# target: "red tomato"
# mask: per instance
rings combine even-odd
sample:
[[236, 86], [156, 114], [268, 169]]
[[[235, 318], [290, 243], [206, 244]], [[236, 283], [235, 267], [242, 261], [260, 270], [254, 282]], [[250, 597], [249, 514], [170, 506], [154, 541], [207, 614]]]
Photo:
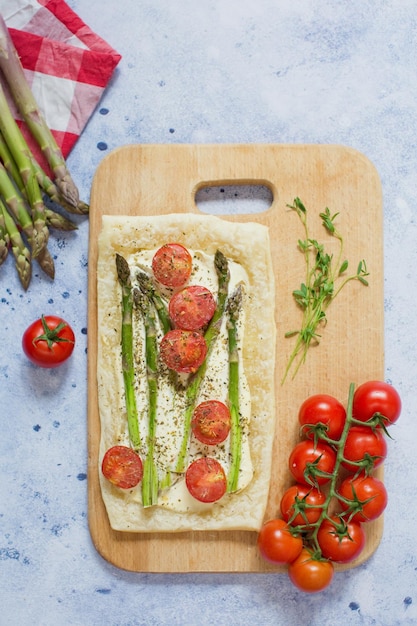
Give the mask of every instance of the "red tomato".
[[162, 339], [160, 345], [160, 352], [161, 358], [167, 366], [169, 368], [179, 373], [194, 373], [204, 361], [207, 354], [207, 345], [202, 335], [195, 331], [188, 331], [180, 329], [175, 329], [168, 332]]
[[318, 530], [317, 539], [322, 551], [322, 555], [326, 558], [339, 563], [345, 563], [353, 561], [361, 552], [365, 545], [365, 534], [360, 523], [352, 521], [345, 523], [338, 517], [332, 517], [331, 520], [325, 519]]
[[257, 542], [258, 548], [263, 558], [268, 561], [277, 564], [289, 563], [295, 560], [300, 553], [303, 547], [303, 542], [301, 536], [297, 536], [292, 533], [290, 528], [284, 520], [280, 519], [272, 519], [265, 523], [262, 527], [259, 533]]
[[176, 243], [167, 243], [156, 251], [152, 261], [152, 268], [155, 278], [163, 285], [169, 287], [179, 287], [185, 284], [191, 275], [192, 265], [192, 258], [189, 252], [183, 245]]
[[289, 469], [295, 479], [298, 483], [309, 485], [322, 485], [329, 481], [335, 465], [336, 459], [336, 453], [329, 445], [323, 442], [318, 442], [316, 446], [313, 441], [305, 440], [298, 443], [293, 449], [289, 458]]
[[300, 408], [298, 417], [303, 433], [310, 439], [314, 438], [315, 432], [319, 437], [322, 433], [333, 440], [339, 440], [345, 424], [346, 418], [346, 411], [343, 405], [335, 398], [326, 394], [317, 394], [306, 399], [302, 404]]
[[382, 429], [373, 429], [367, 426], [352, 426], [349, 431], [347, 436], [343, 453], [344, 458], [342, 462], [343, 467], [351, 472], [356, 472], [362, 470], [369, 470], [379, 466], [384, 460], [387, 454], [387, 445]]
[[141, 459], [137, 453], [132, 449], [126, 446], [116, 445], [107, 450], [102, 461], [102, 472], [106, 479], [116, 486], [123, 489], [130, 489], [136, 486], [142, 480], [143, 474], [143, 467]]
[[381, 417], [382, 423], [387, 426], [396, 422], [400, 416], [401, 410], [401, 400], [399, 394], [390, 384], [379, 381], [369, 381], [359, 386], [354, 393], [352, 414], [354, 418], [360, 421], [366, 422], [376, 415]]
[[192, 462], [187, 469], [185, 476], [186, 485], [191, 495], [196, 499], [205, 503], [209, 503], [217, 501], [226, 493], [227, 481], [223, 467], [216, 459], [209, 457], [201, 457]]
[[229, 433], [231, 425], [231, 418], [229, 408], [222, 402], [215, 400], [209, 400], [201, 403], [195, 408], [191, 424], [192, 431], [195, 437], [201, 442], [208, 445], [216, 445], [224, 441], [227, 437]]
[[307, 549], [304, 547], [300, 554], [296, 560], [290, 563], [288, 572], [291, 582], [300, 590], [309, 593], [313, 593], [321, 591], [330, 585], [334, 574], [334, 565], [329, 561], [315, 559]]
[[323, 506], [326, 501], [326, 496], [316, 488], [301, 484], [296, 484], [287, 489], [281, 499], [280, 508], [283, 519], [288, 522], [293, 526], [302, 525], [308, 526], [317, 522], [323, 510]]
[[338, 490], [339, 495], [351, 502], [340, 500], [340, 504], [343, 510], [347, 512], [349, 517], [352, 521], [361, 522], [371, 521], [379, 517], [383, 512], [387, 506], [388, 498], [387, 491], [382, 481], [374, 477], [362, 474], [358, 476], [346, 478], [341, 484]]
[[175, 327], [187, 330], [197, 330], [203, 328], [211, 319], [216, 309], [216, 302], [211, 292], [206, 287], [197, 285], [186, 287], [177, 293], [170, 299], [169, 306], [169, 315]]
[[69, 358], [74, 350], [75, 342], [75, 337], [72, 328], [62, 318], [52, 315], [43, 316], [31, 324], [25, 331], [22, 338], [22, 347], [25, 354], [29, 359], [34, 364], [44, 368], [50, 368], [57, 367]]

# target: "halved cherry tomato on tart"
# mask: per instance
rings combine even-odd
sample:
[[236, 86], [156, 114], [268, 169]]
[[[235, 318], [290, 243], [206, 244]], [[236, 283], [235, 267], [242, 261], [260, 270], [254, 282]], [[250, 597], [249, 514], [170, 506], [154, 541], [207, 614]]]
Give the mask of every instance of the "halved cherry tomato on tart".
[[225, 472], [219, 461], [211, 457], [200, 457], [192, 462], [187, 469], [185, 476], [186, 485], [191, 495], [200, 502], [209, 503], [216, 502], [226, 493], [227, 481]]
[[169, 315], [175, 327], [187, 330], [197, 330], [203, 328], [212, 318], [216, 308], [216, 302], [210, 290], [203, 286], [197, 285], [192, 285], [184, 288], [180, 291], [173, 295], [169, 302]]
[[53, 368], [59, 366], [70, 357], [74, 349], [75, 343], [75, 336], [73, 331], [69, 324], [60, 317], [53, 315], [42, 315], [39, 319], [33, 322], [25, 331], [22, 338], [22, 347], [25, 354], [31, 362], [38, 366], [45, 368]]
[[229, 408], [223, 403], [217, 400], [208, 400], [201, 403], [195, 408], [191, 424], [192, 431], [195, 437], [201, 442], [207, 445], [216, 445], [223, 442], [227, 437], [230, 431], [231, 423], [231, 418]]
[[204, 361], [207, 354], [207, 345], [203, 336], [196, 331], [190, 331], [179, 329], [174, 329], [165, 334], [160, 343], [160, 352], [161, 358], [168, 368], [180, 373], [195, 373]]
[[106, 479], [116, 486], [122, 489], [130, 489], [139, 484], [143, 476], [143, 466], [141, 458], [134, 450], [127, 446], [117, 445], [108, 449], [105, 454], [102, 461], [102, 472]]
[[185, 284], [191, 275], [192, 267], [192, 258], [188, 250], [182, 245], [178, 243], [167, 243], [157, 250], [152, 260], [152, 268], [155, 278], [163, 285], [169, 287], [179, 287]]

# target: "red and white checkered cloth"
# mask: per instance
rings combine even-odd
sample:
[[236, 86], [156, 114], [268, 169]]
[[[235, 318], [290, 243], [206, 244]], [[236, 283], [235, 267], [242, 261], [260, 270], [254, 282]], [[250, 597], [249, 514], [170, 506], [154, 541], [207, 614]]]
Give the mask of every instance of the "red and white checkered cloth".
[[[8, 27], [35, 98], [65, 157], [70, 152], [98, 103], [121, 57], [117, 52], [86, 25], [63, 0], [0, 0], [0, 11]], [[15, 116], [27, 140], [34, 152], [40, 157], [39, 152], [24, 124], [15, 111]]]

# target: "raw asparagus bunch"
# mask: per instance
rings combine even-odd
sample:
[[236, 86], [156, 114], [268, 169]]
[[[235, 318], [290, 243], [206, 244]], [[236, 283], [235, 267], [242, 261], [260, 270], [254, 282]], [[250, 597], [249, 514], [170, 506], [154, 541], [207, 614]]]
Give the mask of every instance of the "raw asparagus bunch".
[[[17, 248], [25, 247], [25, 263], [17, 263], [18, 274], [24, 289], [28, 287], [32, 272], [25, 266], [35, 258], [42, 269], [53, 279], [55, 270], [53, 260], [47, 248], [51, 228], [73, 230], [77, 228], [76, 224], [60, 212], [44, 206], [46, 197], [68, 212], [83, 215], [88, 214], [89, 206], [80, 200], [78, 190], [69, 173], [63, 155], [46, 123], [31, 91], [15, 48], [4, 20], [0, 14], [0, 198], [2, 202], [0, 233], [0, 249], [7, 240], [12, 246], [13, 253], [17, 252], [16, 241], [16, 229], [22, 242]], [[24, 120], [33, 137], [37, 142], [53, 175], [53, 181], [45, 172], [32, 153], [14, 117], [9, 105], [11, 99]]]

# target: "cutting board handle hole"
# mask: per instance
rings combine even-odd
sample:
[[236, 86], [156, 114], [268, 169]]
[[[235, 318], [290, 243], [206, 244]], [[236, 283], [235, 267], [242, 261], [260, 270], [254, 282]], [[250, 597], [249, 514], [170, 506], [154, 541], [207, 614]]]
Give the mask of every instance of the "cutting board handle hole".
[[231, 214], [239, 214], [262, 213], [270, 208], [274, 199], [272, 191], [267, 185], [261, 184], [219, 184], [211, 183], [198, 188], [195, 195], [195, 202], [198, 208], [202, 213], [218, 215]]

